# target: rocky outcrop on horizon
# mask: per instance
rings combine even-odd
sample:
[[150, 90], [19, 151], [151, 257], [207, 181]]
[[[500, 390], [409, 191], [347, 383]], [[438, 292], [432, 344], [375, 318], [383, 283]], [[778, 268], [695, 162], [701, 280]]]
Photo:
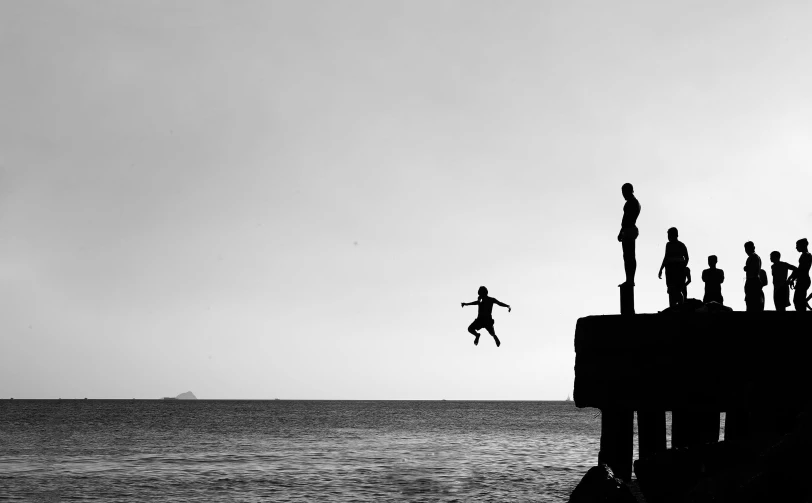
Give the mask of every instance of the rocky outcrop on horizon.
[[197, 398], [191, 391], [187, 391], [187, 392], [179, 394], [176, 398], [176, 399], [183, 400], [196, 400]]

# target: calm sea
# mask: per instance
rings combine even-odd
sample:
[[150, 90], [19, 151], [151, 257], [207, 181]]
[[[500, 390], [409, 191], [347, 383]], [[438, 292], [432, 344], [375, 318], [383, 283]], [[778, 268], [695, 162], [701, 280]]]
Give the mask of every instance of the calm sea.
[[335, 501], [385, 502], [390, 501], [518, 501], [563, 502], [587, 470], [597, 462], [601, 421], [595, 409], [579, 409], [567, 402], [346, 401], [161, 401], [68, 400], [54, 401], [1, 400], [0, 405], [0, 498], [15, 501], [262, 501], [285, 502]]

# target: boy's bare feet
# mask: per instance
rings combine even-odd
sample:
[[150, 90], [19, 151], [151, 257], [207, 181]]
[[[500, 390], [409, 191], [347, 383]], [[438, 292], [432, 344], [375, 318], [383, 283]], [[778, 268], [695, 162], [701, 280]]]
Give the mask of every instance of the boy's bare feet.
[[474, 345], [478, 345], [479, 340], [480, 336], [481, 335], [477, 334], [474, 340]]
[[496, 345], [498, 348], [501, 344], [499, 339], [495, 335], [493, 336], [496, 343]]

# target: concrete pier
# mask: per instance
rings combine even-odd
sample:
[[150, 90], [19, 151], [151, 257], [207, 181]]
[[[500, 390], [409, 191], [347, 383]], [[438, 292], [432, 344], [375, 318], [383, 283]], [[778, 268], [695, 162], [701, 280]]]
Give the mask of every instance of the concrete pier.
[[[720, 437], [720, 412], [727, 413], [725, 442], [753, 445], [774, 441], [789, 428], [787, 422], [808, 403], [812, 380], [809, 360], [812, 356], [812, 313], [740, 312], [651, 314], [629, 315], [628, 311], [622, 315], [584, 317], [578, 320], [575, 335], [576, 352], [574, 398], [577, 407], [595, 407], [602, 411], [602, 431], [600, 461], [607, 463], [617, 475], [628, 480], [631, 474], [634, 412], [637, 411], [640, 454], [641, 458], [666, 450], [665, 411], [672, 411], [672, 447], [718, 442]], [[764, 413], [765, 399], [771, 404]], [[625, 301], [621, 287], [621, 307]]]

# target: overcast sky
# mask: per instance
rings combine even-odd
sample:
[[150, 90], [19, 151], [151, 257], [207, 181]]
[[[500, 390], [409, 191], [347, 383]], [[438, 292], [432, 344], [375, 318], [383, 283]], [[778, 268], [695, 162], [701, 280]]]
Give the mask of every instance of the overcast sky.
[[[676, 226], [689, 251], [694, 278], [688, 297], [702, 298], [701, 272], [709, 254], [718, 254], [726, 304], [743, 311], [744, 242], [752, 239], [768, 270], [770, 250], [797, 264], [796, 239], [812, 236], [812, 30], [812, 4], [792, 1], [594, 2], [492, 1], [8, 1], [0, 7], [0, 398], [158, 398], [191, 390], [200, 398], [422, 399], [563, 399], [572, 391], [575, 323], [580, 316], [618, 313], [618, 285], [624, 278], [621, 247], [616, 239], [622, 214], [621, 184], [632, 181], [642, 207], [638, 245], [637, 312], [656, 312], [668, 306], [665, 284], [656, 278], [670, 226]], [[501, 347], [485, 336], [476, 348], [466, 330], [477, 310], [459, 303], [474, 301], [480, 284], [514, 309], [494, 311]]]

